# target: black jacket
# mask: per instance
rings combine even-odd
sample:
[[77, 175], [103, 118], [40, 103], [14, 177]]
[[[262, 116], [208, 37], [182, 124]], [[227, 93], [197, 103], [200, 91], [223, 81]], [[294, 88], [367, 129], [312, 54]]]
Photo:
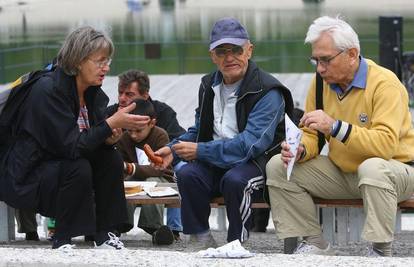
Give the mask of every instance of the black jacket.
[[[176, 113], [170, 106], [165, 103], [149, 98], [154, 107], [157, 117], [156, 126], [157, 126], [165, 130], [168, 134], [171, 141], [185, 132], [185, 130], [180, 126], [176, 117]], [[107, 112], [108, 116], [113, 115], [118, 109], [118, 104], [114, 104], [107, 108]]]
[[36, 188], [40, 182], [40, 178], [33, 174], [43, 161], [61, 160], [82, 158], [89, 158], [95, 149], [101, 146], [105, 148], [113, 148], [104, 144], [105, 139], [112, 135], [112, 130], [105, 121], [105, 109], [109, 100], [100, 87], [89, 87], [85, 93], [85, 100], [88, 111], [89, 121], [91, 128], [80, 132], [77, 122], [79, 114], [79, 100], [74, 76], [68, 76], [58, 67], [56, 70], [38, 80], [32, 87], [16, 118], [15, 125], [15, 133], [13, 141], [9, 143], [5, 153], [0, 156], [0, 200], [6, 201], [10, 205], [18, 205], [20, 196], [32, 192], [34, 200], [36, 196]]

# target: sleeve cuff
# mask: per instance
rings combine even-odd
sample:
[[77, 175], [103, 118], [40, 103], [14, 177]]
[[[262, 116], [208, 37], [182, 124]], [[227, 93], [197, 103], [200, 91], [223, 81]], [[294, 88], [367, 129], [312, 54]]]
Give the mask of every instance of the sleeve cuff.
[[331, 136], [344, 143], [346, 142], [349, 136], [352, 129], [352, 124], [339, 120], [337, 120], [337, 124], [334, 128], [331, 134]]

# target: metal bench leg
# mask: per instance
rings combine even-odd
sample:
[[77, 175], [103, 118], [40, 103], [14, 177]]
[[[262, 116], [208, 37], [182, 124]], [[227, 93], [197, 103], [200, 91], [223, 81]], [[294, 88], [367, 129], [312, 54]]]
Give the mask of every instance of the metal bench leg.
[[0, 202], [0, 242], [7, 242], [15, 239], [15, 226], [14, 213], [14, 209], [10, 207], [5, 203], [4, 202]]
[[400, 233], [402, 229], [401, 226], [401, 214], [402, 214], [400, 209], [398, 209], [397, 212], [396, 216], [395, 229], [395, 233]]
[[219, 207], [217, 210], [217, 218], [218, 230], [221, 231], [226, 231], [227, 229], [226, 224], [227, 220], [226, 211], [225, 207]]
[[335, 214], [335, 208], [328, 207], [330, 208], [322, 208], [322, 217], [321, 215], [322, 221], [322, 225], [323, 235], [324, 239], [332, 244], [335, 244], [335, 219], [336, 221]]
[[288, 238], [285, 238], [284, 241], [284, 254], [293, 254], [294, 251], [297, 246], [298, 242], [298, 238], [296, 237], [292, 237]]

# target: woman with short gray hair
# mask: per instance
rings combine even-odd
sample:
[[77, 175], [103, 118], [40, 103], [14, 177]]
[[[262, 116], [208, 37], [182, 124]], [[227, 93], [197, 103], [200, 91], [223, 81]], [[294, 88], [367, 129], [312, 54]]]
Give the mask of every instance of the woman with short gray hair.
[[124, 249], [123, 244], [113, 232], [125, 230], [127, 219], [126, 204], [122, 177], [124, 169], [123, 162], [120, 155], [113, 147], [124, 129], [138, 129], [149, 122], [149, 117], [129, 114], [135, 107], [134, 103], [107, 118], [104, 112], [109, 100], [101, 88], [105, 76], [109, 71], [114, 48], [111, 40], [102, 32], [87, 26], [75, 30], [68, 35], [57, 56], [57, 66], [34, 83], [16, 118], [16, 130], [14, 142], [9, 142], [5, 155], [0, 155], [0, 199], [16, 208], [34, 210], [42, 215], [56, 219], [55, 233], [52, 248], [57, 249], [72, 249], [71, 238], [80, 235], [94, 235], [96, 248], [115, 249]]

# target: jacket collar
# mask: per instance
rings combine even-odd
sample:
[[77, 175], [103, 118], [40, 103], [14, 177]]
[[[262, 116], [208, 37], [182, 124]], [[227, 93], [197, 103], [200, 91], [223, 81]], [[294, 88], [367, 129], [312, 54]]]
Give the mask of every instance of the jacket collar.
[[[66, 74], [61, 67], [57, 67], [55, 71], [56, 83], [57, 87], [56, 90], [58, 90], [71, 100], [74, 105], [73, 107], [76, 115], [80, 108], [79, 97], [76, 85], [76, 81], [75, 76]], [[89, 86], [85, 92], [85, 101], [89, 110], [93, 104], [94, 106], [95, 97], [96, 99], [98, 93], [101, 92], [100, 86]]]

